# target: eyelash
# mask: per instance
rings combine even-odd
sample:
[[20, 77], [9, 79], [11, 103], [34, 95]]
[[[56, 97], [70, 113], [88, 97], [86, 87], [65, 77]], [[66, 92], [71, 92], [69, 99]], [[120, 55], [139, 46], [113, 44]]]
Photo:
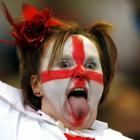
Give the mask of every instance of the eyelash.
[[96, 63], [91, 60], [88, 60], [85, 64], [85, 68], [93, 70], [95, 70], [97, 66]]
[[[73, 67], [73, 63], [69, 60], [65, 59], [62, 59], [60, 63], [59, 62], [58, 66], [63, 69], [67, 69], [71, 67], [72, 65]], [[95, 62], [93, 60], [89, 60], [85, 63], [84, 67], [85, 65], [85, 68], [92, 70], [95, 70], [97, 66]]]
[[72, 66], [72, 62], [69, 60], [65, 59], [63, 60], [59, 63], [59, 67], [64, 69], [69, 68]]

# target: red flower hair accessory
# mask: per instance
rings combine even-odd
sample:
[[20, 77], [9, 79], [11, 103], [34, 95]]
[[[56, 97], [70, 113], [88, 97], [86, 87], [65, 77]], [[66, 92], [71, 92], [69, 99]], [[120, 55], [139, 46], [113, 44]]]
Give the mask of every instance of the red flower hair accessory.
[[12, 44], [19, 45], [20, 47], [24, 46], [28, 46], [39, 47], [44, 40], [51, 31], [51, 29], [55, 27], [62, 26], [62, 22], [52, 16], [52, 12], [48, 9], [46, 8], [40, 11], [35, 7], [31, 5], [27, 4], [23, 4], [22, 7], [22, 13], [23, 17], [22, 21], [15, 22], [9, 12], [4, 2], [2, 2], [2, 5], [4, 13], [8, 21], [12, 26], [13, 28], [11, 32], [11, 35], [15, 38], [14, 42], [4, 41], [6, 40], [0, 40], [0, 42], [8, 44]]

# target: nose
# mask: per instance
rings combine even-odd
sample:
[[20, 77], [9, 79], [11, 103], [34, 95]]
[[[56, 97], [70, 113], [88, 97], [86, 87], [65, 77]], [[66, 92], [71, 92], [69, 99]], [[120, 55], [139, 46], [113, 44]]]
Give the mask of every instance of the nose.
[[76, 67], [74, 71], [73, 78], [75, 78], [81, 80], [87, 79], [87, 76], [85, 68], [83, 66], [80, 66]]

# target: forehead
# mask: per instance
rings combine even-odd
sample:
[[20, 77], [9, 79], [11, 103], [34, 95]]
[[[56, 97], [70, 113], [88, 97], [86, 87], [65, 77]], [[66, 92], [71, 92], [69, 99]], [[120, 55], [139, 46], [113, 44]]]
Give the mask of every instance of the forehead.
[[96, 45], [95, 42], [92, 41], [83, 35], [72, 35], [68, 37], [64, 44], [63, 54], [66, 55], [70, 55], [70, 57], [73, 53], [74, 48], [78, 48], [80, 49], [76, 49], [77, 53], [81, 52], [81, 49], [83, 49], [85, 53], [86, 56], [90, 56], [94, 55], [94, 57], [98, 57], [99, 53], [98, 55], [98, 50]]
[[[97, 60], [97, 62], [100, 62], [99, 55], [96, 44], [92, 41], [86, 37], [82, 35], [72, 35], [68, 37], [65, 42], [63, 47], [62, 56], [63, 58], [63, 56], [67, 56], [74, 57], [74, 56], [78, 57], [78, 59], [82, 58], [82, 60], [88, 57], [94, 57], [95, 60]], [[55, 38], [49, 41], [49, 42], [45, 44], [45, 48], [44, 52], [45, 50], [44, 56], [42, 62], [42, 68], [45, 69], [46, 69], [46, 65], [48, 67], [51, 55], [52, 55], [53, 47], [55, 42]], [[55, 58], [53, 58], [53, 60], [59, 57], [55, 56]], [[78, 43], [73, 43], [76, 41]], [[62, 54], [57, 54], [57, 55], [61, 55]]]

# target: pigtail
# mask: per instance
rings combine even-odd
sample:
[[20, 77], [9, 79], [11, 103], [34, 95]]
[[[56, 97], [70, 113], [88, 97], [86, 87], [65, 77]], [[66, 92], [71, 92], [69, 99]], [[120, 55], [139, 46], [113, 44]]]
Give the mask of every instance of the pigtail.
[[113, 78], [115, 68], [117, 53], [116, 47], [114, 42], [109, 34], [109, 33], [113, 28], [113, 27], [110, 23], [104, 22], [99, 22], [101, 23], [96, 23], [88, 28], [89, 32], [96, 40], [99, 46], [100, 51], [101, 49], [101, 54], [100, 58], [101, 60], [102, 66], [104, 77], [104, 88], [103, 95], [101, 99], [101, 103], [103, 101], [107, 94], [109, 90], [110, 84]]

